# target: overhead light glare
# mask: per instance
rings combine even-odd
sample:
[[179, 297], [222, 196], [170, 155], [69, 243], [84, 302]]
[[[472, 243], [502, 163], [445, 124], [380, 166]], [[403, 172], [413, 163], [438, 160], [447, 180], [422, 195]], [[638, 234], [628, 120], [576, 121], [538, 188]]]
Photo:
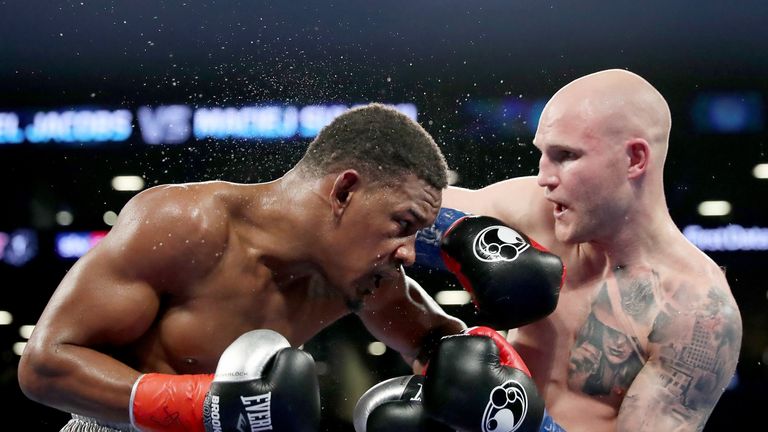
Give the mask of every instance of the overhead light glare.
[[380, 356], [384, 354], [386, 352], [387, 348], [385, 344], [381, 342], [377, 341], [373, 341], [375, 342], [371, 342], [368, 346], [368, 353], [371, 355], [376, 356]]
[[727, 201], [704, 201], [699, 204], [698, 209], [698, 213], [702, 216], [724, 216], [730, 214], [731, 210], [731, 204]]
[[1, 310], [0, 311], [0, 325], [8, 325], [12, 323], [13, 321], [13, 317], [11, 313], [7, 311]]
[[143, 189], [145, 184], [144, 179], [139, 176], [126, 175], [124, 176], [117, 176], [112, 179], [112, 188], [118, 191], [138, 191]]
[[461, 290], [448, 290], [446, 291], [440, 291], [436, 293], [434, 297], [438, 304], [445, 305], [463, 305], [468, 303], [471, 301], [471, 297], [469, 293], [465, 291]]
[[760, 163], [762, 164], [758, 164], [754, 167], [752, 172], [754, 177], [758, 179], [768, 179], [768, 163]]

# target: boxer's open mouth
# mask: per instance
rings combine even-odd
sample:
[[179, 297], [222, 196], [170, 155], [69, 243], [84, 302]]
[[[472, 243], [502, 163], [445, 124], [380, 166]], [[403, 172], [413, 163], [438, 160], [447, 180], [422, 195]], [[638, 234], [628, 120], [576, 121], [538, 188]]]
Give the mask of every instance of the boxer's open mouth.
[[568, 209], [568, 207], [560, 203], [555, 202], [554, 205], [554, 215], [556, 218], [562, 216]]

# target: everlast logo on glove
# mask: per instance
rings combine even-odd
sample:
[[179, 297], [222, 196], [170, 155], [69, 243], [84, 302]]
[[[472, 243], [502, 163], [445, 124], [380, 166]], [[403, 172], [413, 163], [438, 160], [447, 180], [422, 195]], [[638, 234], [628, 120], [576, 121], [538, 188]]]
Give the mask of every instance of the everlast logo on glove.
[[[271, 396], [271, 392], [265, 394], [245, 397], [241, 395], [241, 400], [245, 410], [245, 416], [251, 432], [255, 432], [272, 430], [272, 423], [270, 406]], [[244, 429], [245, 423], [242, 413], [238, 423], [237, 429], [241, 432], [248, 432]]]
[[483, 416], [482, 423], [483, 432], [514, 432], [520, 427], [524, 420], [528, 409], [528, 398], [525, 389], [520, 383], [515, 380], [509, 380], [492, 390]]
[[531, 246], [526, 242], [520, 234], [508, 227], [495, 225], [485, 228], [475, 237], [473, 244], [474, 253], [478, 260], [487, 262], [508, 261], [514, 261], [523, 252]]
[[[280, 334], [271, 330], [261, 329], [250, 331], [240, 336], [222, 354], [203, 409], [203, 421], [207, 432], [224, 431], [254, 432], [269, 431], [317, 432], [320, 421], [320, 403], [319, 386], [314, 361], [311, 355], [301, 350], [290, 347], [289, 342]], [[216, 406], [218, 418], [212, 416]]]

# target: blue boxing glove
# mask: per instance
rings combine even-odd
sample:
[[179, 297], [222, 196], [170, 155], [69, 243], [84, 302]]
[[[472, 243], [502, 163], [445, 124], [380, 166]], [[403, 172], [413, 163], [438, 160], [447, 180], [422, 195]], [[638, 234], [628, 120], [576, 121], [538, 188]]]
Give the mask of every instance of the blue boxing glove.
[[445, 232], [458, 220], [467, 215], [467, 214], [458, 210], [444, 207], [439, 210], [438, 215], [433, 225], [422, 229], [417, 232], [415, 252], [416, 252], [416, 264], [429, 268], [444, 271], [448, 270], [443, 260], [440, 247], [442, 238]]
[[544, 414], [540, 428], [540, 432], [566, 432], [565, 429], [555, 422], [553, 418], [549, 415], [547, 410], [545, 408]]

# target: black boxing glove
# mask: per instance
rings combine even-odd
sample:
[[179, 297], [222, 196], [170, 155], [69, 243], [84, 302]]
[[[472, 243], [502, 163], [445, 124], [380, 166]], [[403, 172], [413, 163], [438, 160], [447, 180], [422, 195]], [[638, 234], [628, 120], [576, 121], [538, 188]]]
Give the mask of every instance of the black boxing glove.
[[308, 353], [292, 348], [286, 339], [278, 333], [270, 330], [254, 330], [242, 335], [225, 350], [221, 357], [204, 403], [203, 416], [206, 431], [268, 431], [311, 432], [319, 429], [320, 415], [320, 405], [319, 388], [314, 361]]
[[520, 432], [563, 431], [546, 413], [544, 404], [525, 364], [511, 345], [498, 333], [488, 327], [477, 327], [466, 330], [465, 334], [443, 337], [436, 352], [428, 366], [423, 387], [423, 406], [430, 416], [459, 431], [474, 432], [516, 431]]
[[389, 379], [374, 386], [361, 396], [354, 409], [353, 420], [356, 432], [454, 432], [452, 429], [427, 416], [423, 408], [421, 398], [424, 377], [419, 375], [409, 375]]
[[[527, 324], [547, 316], [556, 308], [565, 273], [565, 269], [561, 259], [522, 233], [506, 225], [498, 219], [486, 216], [469, 216], [454, 209], [442, 209], [434, 225], [419, 232], [417, 236], [417, 263], [439, 269], [441, 262], [455, 275], [464, 288], [471, 294], [478, 313], [478, 318], [496, 328], [512, 329]], [[435, 245], [439, 238], [440, 261], [435, 258]]]

